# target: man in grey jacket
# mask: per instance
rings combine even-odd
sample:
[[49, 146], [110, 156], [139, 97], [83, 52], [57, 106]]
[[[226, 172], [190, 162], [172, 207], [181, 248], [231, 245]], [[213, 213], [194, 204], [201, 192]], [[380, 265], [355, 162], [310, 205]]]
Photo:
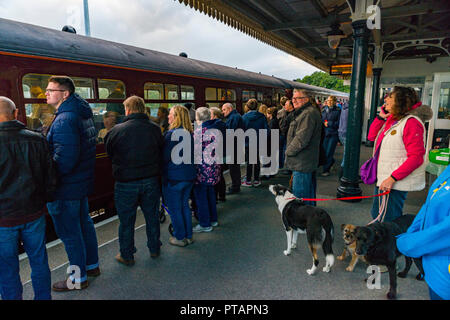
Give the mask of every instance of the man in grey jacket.
[[[289, 125], [287, 136], [287, 141], [285, 167], [293, 171], [293, 177], [292, 186], [294, 195], [299, 198], [316, 198], [316, 172], [319, 162], [319, 151], [321, 132], [321, 115], [317, 107], [311, 104], [309, 95], [306, 91], [294, 89], [293, 98], [294, 110], [292, 115], [291, 113], [292, 120]], [[305, 201], [306, 204], [315, 205], [315, 201]]]

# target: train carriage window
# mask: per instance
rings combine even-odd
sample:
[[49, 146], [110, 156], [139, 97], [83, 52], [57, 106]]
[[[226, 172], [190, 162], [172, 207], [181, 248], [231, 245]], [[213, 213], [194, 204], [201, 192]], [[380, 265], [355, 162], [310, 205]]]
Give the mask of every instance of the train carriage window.
[[102, 99], [117, 99], [121, 100], [125, 99], [126, 95], [125, 85], [122, 81], [118, 80], [102, 79], [98, 79], [99, 98]]
[[242, 100], [243, 102], [247, 102], [249, 99], [256, 98], [256, 94], [255, 91], [253, 91], [243, 90], [242, 93]]
[[236, 95], [235, 90], [230, 89], [226, 89], [218, 88], [218, 99], [216, 100], [225, 101], [236, 101]]
[[168, 100], [178, 100], [178, 86], [176, 85], [170, 84], [166, 84], [164, 85], [165, 91], [165, 99]]
[[152, 83], [148, 82], [144, 84], [144, 99], [151, 100], [163, 100], [164, 98], [163, 92], [164, 92], [163, 84], [159, 83]]
[[257, 101], [262, 102], [263, 100], [263, 93], [261, 92], [257, 92]]
[[[34, 130], [38, 130], [45, 127], [48, 127], [51, 123], [55, 109], [51, 106], [45, 103], [46, 98], [45, 91], [49, 78], [53, 75], [43, 74], [26, 74], [22, 79], [23, 94], [25, 99], [43, 99], [42, 103], [29, 103], [25, 104], [25, 107], [27, 119], [27, 127]], [[75, 91], [84, 99], [93, 99], [93, 80], [88, 78], [74, 77], [70, 77], [74, 82], [76, 89]]]
[[195, 100], [195, 91], [193, 86], [191, 86], [181, 85], [181, 100]]
[[99, 99], [108, 99], [119, 100], [121, 101], [116, 103], [114, 102], [108, 102], [105, 107], [105, 111], [113, 111], [117, 112], [121, 115], [124, 115], [125, 113], [124, 107], [122, 103], [126, 96], [126, 90], [125, 86], [123, 82], [119, 80], [103, 79], [98, 79]]
[[210, 100], [217, 100], [217, 89], [215, 88], [206, 88], [205, 91], [205, 98], [207, 101]]

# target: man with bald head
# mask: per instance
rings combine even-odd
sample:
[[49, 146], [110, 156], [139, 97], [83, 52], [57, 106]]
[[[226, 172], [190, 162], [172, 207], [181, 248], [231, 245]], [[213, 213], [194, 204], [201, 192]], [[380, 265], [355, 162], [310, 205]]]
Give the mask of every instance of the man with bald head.
[[[235, 130], [240, 129], [244, 130], [244, 123], [241, 116], [234, 107], [232, 103], [225, 103], [222, 107], [222, 111], [226, 121], [226, 129], [231, 129]], [[232, 182], [231, 187], [227, 190], [227, 194], [234, 194], [240, 192], [241, 181], [241, 177], [240, 164], [237, 163], [237, 145], [235, 137], [234, 146], [234, 159], [233, 163], [229, 165], [230, 174]], [[225, 144], [226, 139], [224, 139]]]
[[32, 271], [31, 278], [36, 300], [51, 299], [51, 279], [45, 244], [45, 234], [46, 226], [44, 212], [45, 205], [56, 188], [56, 169], [52, 159], [47, 141], [41, 134], [28, 130], [23, 123], [17, 120], [18, 110], [13, 101], [0, 95], [0, 144], [1, 148], [0, 157], [0, 295], [3, 300], [21, 300], [23, 289], [19, 273], [18, 244], [21, 241], [28, 256]]

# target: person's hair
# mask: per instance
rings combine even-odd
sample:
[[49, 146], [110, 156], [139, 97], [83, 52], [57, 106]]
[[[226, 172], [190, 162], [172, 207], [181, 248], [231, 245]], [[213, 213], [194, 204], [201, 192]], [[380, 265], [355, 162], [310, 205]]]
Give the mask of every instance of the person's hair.
[[391, 112], [394, 118], [398, 120], [404, 117], [411, 108], [413, 106], [419, 102], [417, 94], [414, 89], [409, 87], [405, 87], [395, 86], [393, 90], [390, 95], [394, 94], [394, 103]]
[[225, 103], [221, 106], [224, 107], [224, 106], [227, 107], [231, 107], [233, 110], [235, 108], [233, 104], [231, 103]]
[[300, 89], [296, 88], [293, 90], [293, 94], [297, 93], [301, 93], [302, 94], [306, 97], [310, 98], [311, 99], [309, 100], [314, 99], [308, 91], [304, 89]]
[[144, 100], [140, 97], [133, 95], [135, 96], [131, 96], [124, 101], [123, 103], [126, 109], [131, 113], [145, 113], [146, 109]]
[[263, 115], [267, 115], [268, 108], [267, 105], [263, 104], [261, 104], [258, 109], [259, 112], [265, 114]]
[[277, 113], [278, 111], [277, 107], [270, 107], [272, 108], [268, 108], [267, 113], [268, 115], [269, 113], [272, 117], [272, 119], [273, 119], [277, 117]]
[[223, 119], [223, 113], [219, 108], [215, 107], [212, 107], [208, 110], [210, 110], [212, 115], [213, 115], [219, 119]]
[[[294, 108], [292, 100], [288, 99], [287, 99], [285, 103], [285, 105], [288, 101], [289, 103], [292, 107], [293, 108]], [[284, 108], [284, 105], [283, 106]]]
[[2, 115], [8, 118], [12, 117], [16, 109], [15, 103], [10, 99], [6, 97], [2, 96], [0, 96], [0, 115]]
[[107, 112], [103, 114], [103, 119], [114, 117], [117, 122], [117, 118], [121, 115], [117, 112], [113, 111], [107, 111]]
[[334, 106], [335, 104], [336, 106], [337, 100], [336, 96], [329, 96], [328, 98], [332, 100]]
[[172, 123], [169, 128], [170, 130], [176, 128], [183, 127], [183, 128], [191, 133], [193, 132], [193, 129], [189, 114], [189, 110], [185, 107], [180, 105], [176, 105], [171, 108], [172, 109], [173, 109], [174, 118]]
[[211, 113], [209, 109], [205, 107], [201, 107], [197, 109], [196, 108], [195, 116], [196, 120], [202, 122], [207, 121], [211, 119]]
[[287, 96], [282, 96], [280, 99], [280, 105], [283, 106], [284, 106], [287, 100], [289, 100]]
[[249, 99], [246, 104], [246, 107], [250, 110], [257, 110], [258, 104], [257, 100], [255, 99]]
[[185, 103], [184, 106], [185, 107], [189, 110], [192, 108], [193, 104], [191, 103]]
[[53, 76], [48, 79], [49, 84], [51, 82], [59, 84], [62, 87], [66, 90], [68, 90], [70, 94], [73, 94], [75, 91], [75, 86], [73, 81], [70, 77], [66, 76]]
[[168, 108], [161, 106], [158, 108], [158, 112], [159, 111], [163, 114], [166, 119], [167, 117], [169, 113], [169, 112]]

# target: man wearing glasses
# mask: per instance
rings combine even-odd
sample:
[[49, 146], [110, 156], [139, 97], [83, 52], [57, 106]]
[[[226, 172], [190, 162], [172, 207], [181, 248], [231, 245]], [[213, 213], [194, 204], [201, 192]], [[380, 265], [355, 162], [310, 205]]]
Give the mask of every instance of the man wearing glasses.
[[64, 76], [54, 76], [49, 79], [46, 91], [47, 103], [56, 109], [55, 117], [50, 127], [47, 137], [53, 158], [57, 164], [59, 180], [59, 184], [54, 196], [55, 201], [47, 203], [47, 207], [55, 228], [56, 233], [63, 242], [69, 259], [71, 274], [69, 279], [60, 281], [53, 284], [53, 291], [68, 291], [76, 289], [85, 289], [88, 285], [87, 276], [98, 276], [100, 272], [98, 260], [98, 248], [96, 234], [93, 223], [89, 215], [88, 195], [92, 193], [94, 185], [94, 170], [96, 150], [96, 130], [94, 124], [92, 111], [88, 103], [75, 92], [75, 86], [71, 78]]
[[[287, 141], [285, 167], [293, 171], [292, 187], [294, 195], [298, 198], [316, 198], [316, 172], [319, 162], [319, 150], [322, 124], [321, 115], [318, 109], [311, 104], [309, 94], [303, 90], [294, 89], [292, 101], [294, 105], [294, 111], [290, 114], [291, 120], [287, 136]], [[305, 201], [306, 204], [315, 206], [315, 201]]]

